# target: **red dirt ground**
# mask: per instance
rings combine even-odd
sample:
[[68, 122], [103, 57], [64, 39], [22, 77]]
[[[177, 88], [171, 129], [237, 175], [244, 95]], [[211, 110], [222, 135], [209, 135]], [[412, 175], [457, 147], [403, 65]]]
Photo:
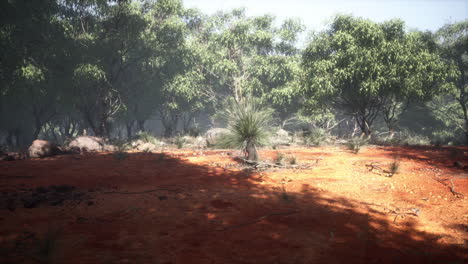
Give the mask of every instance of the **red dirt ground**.
[[[57, 206], [42, 203], [36, 208], [24, 208], [19, 201], [10, 210], [0, 207], [0, 263], [274, 263], [463, 263], [467, 258], [468, 202], [468, 174], [464, 170], [455, 168], [452, 163], [456, 160], [468, 163], [468, 148], [462, 149], [463, 156], [453, 157], [454, 150], [449, 148], [433, 148], [377, 147], [369, 146], [356, 155], [343, 147], [299, 148], [260, 151], [262, 159], [273, 159], [278, 151], [296, 156], [299, 163], [316, 165], [309, 169], [271, 169], [263, 171], [241, 169], [228, 151], [213, 151], [175, 150], [167, 152], [167, 156], [156, 154], [132, 153], [127, 159], [119, 160], [112, 154], [73, 155], [0, 163], [0, 193], [8, 197], [37, 187], [63, 184], [75, 186], [75, 191], [86, 195]], [[400, 161], [400, 172], [391, 178], [368, 167], [372, 162], [385, 169], [397, 156]]]

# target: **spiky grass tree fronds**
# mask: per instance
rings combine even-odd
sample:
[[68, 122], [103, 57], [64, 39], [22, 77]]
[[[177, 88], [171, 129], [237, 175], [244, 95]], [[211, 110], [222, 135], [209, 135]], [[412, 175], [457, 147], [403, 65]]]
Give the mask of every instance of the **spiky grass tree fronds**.
[[252, 101], [248, 100], [244, 102], [232, 104], [230, 108], [226, 110], [226, 117], [228, 121], [228, 128], [231, 132], [220, 139], [219, 145], [223, 147], [237, 147], [243, 149], [246, 154], [248, 160], [258, 160], [258, 156], [257, 147], [265, 145], [268, 141], [269, 137], [269, 127], [272, 122], [273, 110], [266, 108], [261, 108], [259, 105]]

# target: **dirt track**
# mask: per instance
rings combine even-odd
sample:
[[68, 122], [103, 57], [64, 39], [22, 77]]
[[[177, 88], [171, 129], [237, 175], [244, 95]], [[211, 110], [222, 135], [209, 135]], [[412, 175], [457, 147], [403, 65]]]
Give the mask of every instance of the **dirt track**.
[[[301, 164], [314, 164], [311, 169], [272, 169], [261, 171], [243, 169], [226, 151], [169, 151], [167, 156], [156, 154], [132, 153], [126, 160], [118, 160], [111, 154], [68, 155], [51, 158], [6, 162], [0, 162], [0, 263], [461, 263], [467, 258], [468, 204], [468, 175], [466, 171], [453, 167], [452, 149], [417, 148], [368, 147], [356, 155], [341, 146], [304, 149], [264, 150], [260, 154], [263, 159], [273, 159], [277, 151], [294, 154]], [[377, 169], [370, 171], [369, 163], [385, 170], [396, 156], [400, 161], [400, 173], [389, 177]], [[37, 203], [25, 208], [25, 201], [38, 198]], [[468, 164], [467, 147], [464, 156], [455, 158]]]

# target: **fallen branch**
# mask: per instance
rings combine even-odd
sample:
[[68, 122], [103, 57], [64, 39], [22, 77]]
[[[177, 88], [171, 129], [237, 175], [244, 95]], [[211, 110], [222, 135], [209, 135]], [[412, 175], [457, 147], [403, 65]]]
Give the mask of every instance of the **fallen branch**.
[[[454, 184], [452, 179], [442, 179], [435, 178], [436, 181], [449, 188], [449, 189], [454, 196], [458, 198], [464, 197], [464, 195], [463, 194], [456, 191], [455, 188]], [[447, 181], [448, 180], [451, 182], [451, 186], [450, 186], [443, 181]]]
[[450, 180], [451, 184], [450, 190], [457, 198], [465, 196], [463, 194], [456, 191], [455, 192], [455, 187], [453, 182], [451, 178]]
[[298, 211], [289, 211], [291, 212], [273, 213], [267, 214], [265, 215], [248, 222], [236, 225], [225, 227], [223, 227], [216, 230], [219, 231], [225, 231], [229, 229], [233, 229], [243, 227], [249, 225], [254, 224], [258, 222], [271, 216], [282, 216], [294, 214], [300, 212]]
[[255, 169], [269, 168], [271, 167], [275, 168], [294, 169], [308, 169], [312, 167], [317, 165], [320, 159], [315, 159], [315, 163], [313, 164], [293, 164], [289, 165], [283, 164], [279, 164], [264, 162], [254, 161], [240, 158], [241, 161], [247, 164], [251, 165], [255, 167]]
[[[379, 166], [381, 164], [374, 163], [370, 163], [372, 164], [367, 164], [364, 166], [368, 167], [368, 170], [373, 173], [376, 174], [380, 175], [384, 174], [385, 177], [392, 177], [393, 175], [394, 174], [384, 169]], [[375, 170], [379, 171], [376, 173], [373, 171]]]

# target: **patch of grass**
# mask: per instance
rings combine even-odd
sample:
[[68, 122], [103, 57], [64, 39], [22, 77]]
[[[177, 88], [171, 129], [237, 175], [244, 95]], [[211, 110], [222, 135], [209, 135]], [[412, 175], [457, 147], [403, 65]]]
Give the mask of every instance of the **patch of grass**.
[[137, 133], [135, 137], [136, 140], [140, 140], [147, 143], [158, 144], [159, 142], [159, 140], [154, 136], [151, 133], [147, 132], [141, 132], [141, 131]]
[[389, 171], [391, 175], [394, 175], [399, 173], [400, 169], [400, 164], [399, 160], [396, 160], [394, 161], [390, 164]]
[[176, 137], [174, 142], [178, 149], [180, 149], [184, 147], [185, 143], [186, 143], [184, 138], [182, 136], [178, 136]]
[[304, 137], [305, 143], [306, 145], [313, 146], [319, 146], [325, 143], [328, 138], [328, 134], [326, 130], [321, 128], [313, 128], [308, 135]]
[[363, 138], [359, 137], [355, 137], [348, 140], [347, 144], [348, 148], [354, 152], [356, 155], [360, 151], [362, 147], [368, 144], [368, 139]]
[[287, 162], [291, 165], [296, 165], [297, 163], [297, 157], [295, 155], [292, 155], [288, 156], [286, 160], [287, 160]]
[[276, 156], [274, 159], [275, 164], [281, 165], [281, 163], [282, 165], [285, 158], [285, 156], [282, 152], [278, 152], [277, 151]]

